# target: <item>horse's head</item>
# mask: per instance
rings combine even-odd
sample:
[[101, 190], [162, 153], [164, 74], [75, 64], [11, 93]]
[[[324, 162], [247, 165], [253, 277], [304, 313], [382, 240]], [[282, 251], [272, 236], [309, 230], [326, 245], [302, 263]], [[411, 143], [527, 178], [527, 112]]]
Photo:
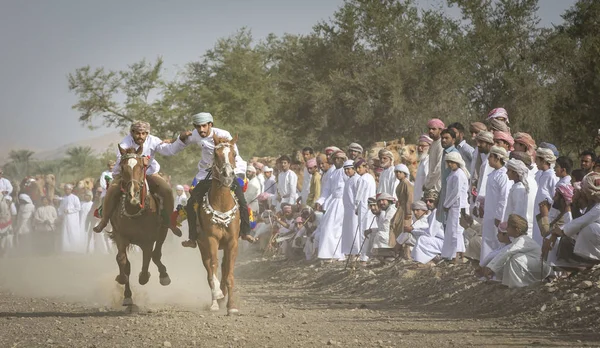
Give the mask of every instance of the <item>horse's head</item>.
[[145, 184], [144, 181], [144, 170], [145, 172], [144, 162], [142, 154], [143, 150], [143, 146], [140, 146], [137, 151], [134, 148], [124, 149], [119, 146], [118, 147], [121, 155], [120, 166], [121, 182], [121, 186], [127, 195], [131, 205], [141, 205], [141, 194]]
[[230, 187], [233, 183], [235, 179], [235, 172], [234, 174], [236, 152], [235, 151], [235, 145], [238, 139], [237, 134], [234, 139], [228, 140], [225, 138], [221, 138], [214, 136], [213, 140], [215, 145], [214, 153], [213, 172], [213, 177], [221, 183], [222, 185]]

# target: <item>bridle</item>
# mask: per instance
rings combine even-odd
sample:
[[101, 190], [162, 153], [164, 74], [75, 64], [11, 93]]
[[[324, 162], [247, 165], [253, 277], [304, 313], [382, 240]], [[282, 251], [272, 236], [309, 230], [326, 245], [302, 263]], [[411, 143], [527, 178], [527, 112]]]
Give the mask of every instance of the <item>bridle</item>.
[[[145, 207], [147, 202], [146, 181], [146, 174], [147, 166], [143, 162], [144, 156], [138, 154], [132, 153], [126, 153], [121, 158], [121, 165], [126, 162], [130, 159], [134, 159], [139, 162], [142, 161], [142, 165], [143, 177], [142, 181], [134, 179], [130, 179], [130, 180], [126, 182], [122, 179], [121, 184], [122, 200], [121, 198], [122, 205], [121, 214], [130, 218], [140, 216], [145, 211]], [[137, 184], [141, 187], [140, 194], [140, 202], [139, 206], [140, 210], [136, 213], [132, 214], [127, 213], [125, 206], [126, 197], [131, 190], [132, 184]]]
[[[220, 186], [232, 187], [233, 180], [228, 184], [224, 183], [224, 178], [222, 173], [229, 167], [233, 173], [233, 165], [226, 161], [220, 166], [218, 166], [216, 161], [214, 161], [211, 170], [211, 174], [214, 179], [218, 181]], [[226, 147], [233, 150], [232, 145], [227, 142], [223, 142], [225, 143], [220, 143], [214, 147], [215, 155], [216, 158], [216, 151], [222, 148]]]

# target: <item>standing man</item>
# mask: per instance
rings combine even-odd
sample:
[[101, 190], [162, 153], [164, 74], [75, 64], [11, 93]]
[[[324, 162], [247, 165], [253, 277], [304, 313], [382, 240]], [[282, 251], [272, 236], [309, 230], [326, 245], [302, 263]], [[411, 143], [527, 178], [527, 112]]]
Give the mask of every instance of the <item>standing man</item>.
[[311, 178], [309, 190], [309, 194], [307, 198], [306, 205], [309, 207], [313, 207], [316, 201], [320, 197], [321, 191], [321, 176], [316, 159], [312, 158], [306, 162], [306, 165], [308, 172], [311, 176]]
[[348, 256], [353, 255], [357, 255], [360, 247], [361, 246], [356, 244], [358, 229], [358, 217], [356, 213], [356, 198], [357, 184], [360, 176], [356, 174], [353, 160], [348, 160], [343, 164], [344, 172], [347, 177], [344, 187], [343, 196], [344, 214], [342, 232], [342, 238], [341, 245], [343, 254]]
[[102, 199], [106, 194], [106, 190], [113, 178], [113, 170], [115, 165], [115, 161], [111, 160], [110, 159], [107, 163], [107, 170], [103, 171], [101, 175], [99, 181], [101, 189], [102, 187], [102, 192], [100, 196]]
[[[536, 152], [536, 164], [538, 171], [536, 180], [538, 188], [535, 198], [534, 207], [534, 216], [536, 217], [540, 212], [540, 203], [547, 200], [552, 206], [554, 196], [556, 191], [555, 188], [558, 180], [552, 167], [555, 163], [557, 158], [556, 157], [551, 149], [539, 147]], [[534, 219], [533, 239], [541, 246], [543, 245], [543, 240], [537, 218]]]
[[11, 184], [9, 180], [3, 177], [3, 170], [4, 169], [0, 168], [0, 193], [1, 193], [5, 196], [10, 196], [13, 190], [12, 184]]
[[[185, 142], [185, 146], [192, 144], [197, 144], [201, 149], [201, 158], [198, 164], [198, 172], [195, 178], [198, 182], [191, 193], [186, 206], [187, 217], [189, 228], [189, 240], [181, 242], [184, 247], [188, 247], [195, 248], [198, 236], [197, 225], [197, 216], [194, 207], [195, 203], [200, 203], [202, 199], [207, 193], [212, 183], [211, 177], [209, 175], [213, 165], [215, 144], [214, 143], [214, 137], [224, 138], [228, 140], [232, 139], [231, 134], [225, 130], [213, 127], [213, 117], [210, 113], [202, 112], [192, 116], [193, 125], [195, 129], [184, 133], [185, 137], [181, 140]], [[254, 239], [249, 235], [250, 231], [249, 215], [247, 206], [242, 187], [239, 185], [238, 180], [234, 180], [231, 189], [234, 191], [238, 201], [241, 222], [240, 225], [240, 238], [253, 243]], [[234, 145], [235, 157], [235, 174], [245, 174], [244, 172], [240, 172], [240, 168], [245, 168], [246, 164], [241, 157], [238, 150], [237, 145]]]
[[486, 186], [482, 233], [482, 241], [480, 259], [480, 265], [483, 266], [483, 262], [488, 254], [500, 247], [500, 243], [497, 237], [497, 228], [504, 217], [508, 196], [512, 183], [506, 174], [507, 170], [505, 165], [508, 160], [508, 153], [503, 147], [493, 146], [490, 151], [488, 158], [489, 165], [493, 168], [493, 172], [489, 176]]
[[308, 196], [310, 191], [310, 183], [312, 177], [306, 165], [309, 161], [315, 157], [313, 147], [306, 147], [302, 150], [302, 154], [304, 161], [305, 165], [303, 171], [303, 179], [302, 188], [300, 196], [301, 200], [301, 205], [307, 205]]
[[415, 202], [421, 200], [423, 193], [423, 189], [424, 183], [428, 174], [429, 168], [429, 148], [433, 141], [428, 135], [424, 134], [419, 137], [417, 147], [417, 151], [419, 164], [417, 170], [414, 186], [414, 192], [413, 201]]
[[445, 224], [446, 218], [446, 211], [443, 207], [446, 192], [447, 180], [448, 177], [452, 171], [448, 165], [445, 160], [446, 155], [453, 152], [459, 152], [454, 146], [456, 139], [456, 135], [453, 130], [449, 129], [444, 129], [441, 133], [441, 144], [443, 149], [441, 169], [441, 190], [439, 196], [439, 201], [440, 207], [438, 207], [436, 217], [437, 221]]
[[431, 190], [433, 189], [440, 193], [442, 184], [441, 179], [441, 170], [443, 150], [441, 142], [441, 133], [445, 126], [441, 120], [437, 119], [433, 119], [428, 122], [428, 135], [433, 141], [430, 147], [429, 154], [429, 171], [423, 187], [423, 191]]
[[290, 169], [291, 163], [291, 158], [286, 155], [279, 157], [279, 162], [281, 163], [281, 167], [282, 171], [279, 173], [277, 181], [277, 187], [278, 197], [277, 195], [278, 207], [283, 203], [287, 203], [293, 206], [296, 202], [297, 196], [297, 184], [298, 178], [294, 171]]
[[455, 122], [448, 126], [448, 128], [454, 131], [456, 135], [455, 146], [462, 158], [465, 163], [467, 170], [470, 174], [472, 159], [473, 161], [473, 156], [475, 151], [473, 147], [469, 144], [468, 144], [464, 138], [465, 133], [465, 129], [463, 125], [459, 122]]
[[379, 151], [378, 155], [380, 162], [380, 167], [384, 170], [381, 174], [379, 179], [379, 183], [377, 193], [387, 193], [391, 195], [395, 193], [396, 186], [398, 183], [395, 177], [394, 172], [394, 157], [391, 151], [384, 148]]
[[250, 209], [254, 212], [255, 217], [259, 212], [259, 208], [258, 195], [262, 193], [260, 183], [256, 175], [256, 170], [254, 166], [248, 165], [246, 169], [246, 176], [248, 180], [246, 192], [244, 193], [246, 201]]
[[357, 174], [359, 177], [356, 187], [355, 204], [355, 213], [358, 219], [359, 230], [356, 244], [364, 247], [359, 259], [364, 262], [368, 261], [368, 258], [366, 250], [363, 245], [365, 236], [364, 237], [364, 232], [371, 227], [372, 222], [374, 222], [374, 217], [369, 208], [369, 198], [375, 196], [377, 186], [374, 178], [368, 171], [368, 167], [367, 162], [361, 158], [354, 162], [354, 166]]
[[268, 193], [274, 196], [277, 192], [276, 182], [273, 176], [273, 168], [267, 167], [269, 166], [265, 166], [263, 170], [264, 175], [265, 179], [264, 186], [264, 192]]
[[478, 180], [474, 181], [471, 181], [471, 192], [474, 199], [471, 202], [471, 210], [476, 218], [481, 218], [483, 212], [482, 207], [485, 200], [487, 182], [489, 174], [491, 173], [493, 169], [490, 165], [488, 159], [491, 148], [494, 146], [493, 136], [491, 132], [485, 131], [481, 131], [476, 137], [478, 152], [482, 158], [482, 162], [479, 168], [475, 168], [478, 172]]
[[81, 204], [78, 197], [72, 193], [73, 189], [73, 185], [67, 183], [64, 188], [65, 195], [62, 197], [58, 211], [58, 217], [63, 221], [61, 234], [62, 238], [62, 252], [68, 252], [83, 253], [85, 250], [84, 234], [80, 227], [79, 211], [81, 210]]

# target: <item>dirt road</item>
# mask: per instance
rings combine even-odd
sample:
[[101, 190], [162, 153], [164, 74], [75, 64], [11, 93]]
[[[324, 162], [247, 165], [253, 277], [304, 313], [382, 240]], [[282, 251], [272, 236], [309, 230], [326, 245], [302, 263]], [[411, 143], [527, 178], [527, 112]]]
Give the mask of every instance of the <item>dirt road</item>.
[[[197, 251], [174, 249], [164, 257], [174, 283], [167, 287], [159, 286], [156, 270], [151, 268], [152, 277], [148, 285], [133, 287], [133, 298], [137, 306], [131, 313], [119, 306], [123, 290], [113, 281], [118, 269], [113, 256], [79, 256], [23, 259], [4, 259], [0, 261], [0, 347], [307, 347], [332, 346], [355, 347], [514, 347], [531, 346], [540, 347], [597, 346], [598, 334], [566, 332], [514, 323], [510, 317], [470, 316], [434, 311], [417, 303], [391, 301], [365, 292], [363, 287], [338, 291], [334, 285], [343, 277], [359, 278], [343, 271], [340, 266], [319, 267], [299, 266], [283, 262], [259, 260], [241, 262], [237, 269], [237, 281], [241, 315], [232, 317], [206, 311], [210, 297]], [[132, 274], [139, 272], [139, 254], [132, 257]], [[377, 287], [376, 281], [363, 286]]]

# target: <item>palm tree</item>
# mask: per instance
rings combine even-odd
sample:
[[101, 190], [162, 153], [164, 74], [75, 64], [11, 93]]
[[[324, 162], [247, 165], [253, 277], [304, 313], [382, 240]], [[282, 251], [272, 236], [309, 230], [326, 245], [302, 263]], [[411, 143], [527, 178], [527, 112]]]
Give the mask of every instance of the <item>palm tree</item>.
[[21, 178], [30, 175], [30, 165], [32, 161], [32, 157], [35, 152], [25, 149], [15, 150], [10, 151], [9, 156], [11, 163], [14, 167], [17, 177]]
[[64, 165], [72, 171], [77, 177], [81, 177], [87, 175], [91, 172], [93, 173], [96, 169], [98, 160], [97, 159], [92, 148], [89, 146], [79, 146], [70, 148], [66, 152], [67, 156], [64, 160]]

